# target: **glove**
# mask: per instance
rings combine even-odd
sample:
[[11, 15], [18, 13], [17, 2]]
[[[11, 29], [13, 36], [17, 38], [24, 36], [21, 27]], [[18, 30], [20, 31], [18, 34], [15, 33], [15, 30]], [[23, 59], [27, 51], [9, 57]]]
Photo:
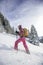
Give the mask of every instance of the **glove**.
[[17, 34], [20, 34], [18, 33], [20, 32], [16, 31]]

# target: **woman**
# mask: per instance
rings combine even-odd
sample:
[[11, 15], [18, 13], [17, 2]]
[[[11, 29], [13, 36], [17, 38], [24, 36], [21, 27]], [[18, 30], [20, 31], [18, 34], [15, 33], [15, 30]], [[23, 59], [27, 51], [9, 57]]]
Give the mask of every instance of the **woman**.
[[24, 33], [23, 29], [21, 25], [18, 26], [19, 31], [20, 32], [16, 31], [16, 34], [17, 32], [20, 37], [18, 40], [16, 40], [14, 47], [14, 49], [18, 50], [18, 43], [22, 41], [23, 43], [23, 45], [27, 53], [30, 53], [28, 47], [26, 43], [26, 41], [24, 35], [23, 37]]

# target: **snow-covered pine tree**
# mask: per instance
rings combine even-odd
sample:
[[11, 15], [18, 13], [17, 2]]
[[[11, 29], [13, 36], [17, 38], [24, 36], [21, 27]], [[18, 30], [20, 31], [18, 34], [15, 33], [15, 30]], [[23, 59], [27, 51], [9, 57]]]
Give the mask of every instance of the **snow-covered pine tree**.
[[35, 27], [33, 26], [35, 25], [31, 25], [31, 31], [29, 37], [30, 42], [35, 45], [39, 46], [39, 38]]

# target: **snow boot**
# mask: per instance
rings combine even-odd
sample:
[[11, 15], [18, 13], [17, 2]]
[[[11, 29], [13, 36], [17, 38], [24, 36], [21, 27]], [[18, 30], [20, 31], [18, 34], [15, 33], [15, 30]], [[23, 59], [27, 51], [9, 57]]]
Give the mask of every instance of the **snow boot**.
[[27, 54], [31, 54], [30, 53], [29, 49], [28, 51], [26, 51]]

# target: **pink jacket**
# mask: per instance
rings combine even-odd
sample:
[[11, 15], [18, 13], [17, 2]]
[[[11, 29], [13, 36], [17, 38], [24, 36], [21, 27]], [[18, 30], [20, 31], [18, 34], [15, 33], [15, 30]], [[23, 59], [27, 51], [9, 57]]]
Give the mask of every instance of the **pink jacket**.
[[19, 32], [20, 37], [23, 37], [24, 32], [23, 29], [23, 27]]

